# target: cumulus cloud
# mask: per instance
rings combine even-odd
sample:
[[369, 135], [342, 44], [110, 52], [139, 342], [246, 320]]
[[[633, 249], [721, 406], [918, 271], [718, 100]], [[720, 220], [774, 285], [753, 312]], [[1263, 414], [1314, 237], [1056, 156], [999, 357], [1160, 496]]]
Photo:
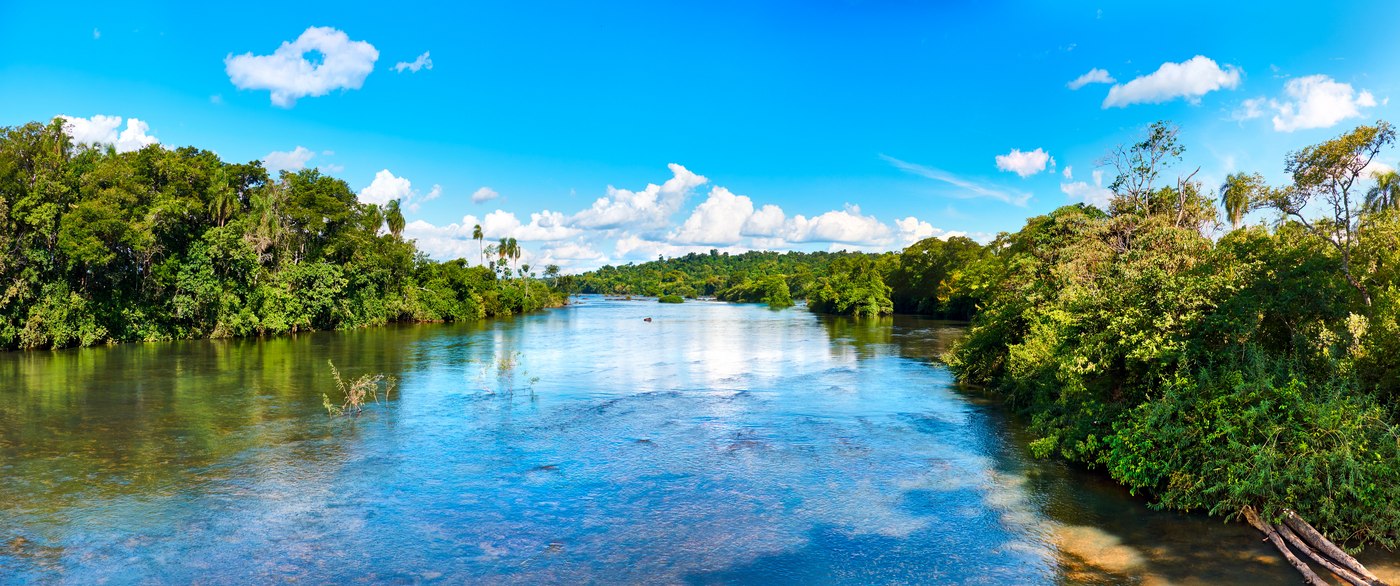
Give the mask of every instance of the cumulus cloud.
[[1063, 175], [1064, 179], [1068, 180], [1072, 180], [1073, 178], [1072, 166], [1068, 165], [1063, 169]]
[[412, 192], [411, 182], [406, 178], [394, 176], [388, 169], [378, 171], [370, 185], [361, 190], [359, 197], [361, 202], [370, 204], [383, 205], [392, 200], [401, 200], [408, 197]]
[[730, 245], [738, 243], [742, 239], [744, 223], [755, 213], [752, 201], [746, 196], [733, 194], [726, 188], [717, 186], [711, 190], [706, 200], [699, 205], [677, 230], [670, 235], [671, 242], [685, 244]]
[[1154, 73], [1133, 79], [1125, 84], [1116, 84], [1110, 88], [1109, 92], [1102, 104], [1102, 108], [1119, 107], [1142, 103], [1159, 103], [1183, 97], [1190, 103], [1198, 103], [1201, 96], [1220, 89], [1233, 89], [1239, 85], [1242, 75], [1240, 69], [1233, 65], [1220, 66], [1214, 60], [1199, 55], [1181, 63], [1168, 62], [1161, 65]]
[[120, 130], [123, 118], [119, 116], [96, 115], [90, 118], [85, 118], [61, 115], [57, 117], [64, 120], [64, 130], [75, 143], [93, 145], [112, 145], [117, 152], [128, 152], [138, 150], [146, 146], [158, 143], [158, 139], [148, 134], [149, 124], [136, 118], [128, 118], [125, 130]]
[[[284, 42], [270, 55], [255, 55], [250, 52], [236, 56], [230, 53], [225, 59], [225, 68], [231, 82], [240, 89], [270, 90], [272, 104], [285, 108], [293, 107], [298, 98], [322, 96], [336, 89], [359, 89], [367, 76], [371, 73], [380, 53], [369, 42], [351, 41], [346, 33], [330, 27], [310, 27], [294, 41]], [[319, 55], [319, 62], [308, 58], [308, 54]]]
[[932, 226], [929, 222], [919, 220], [912, 215], [902, 219], [895, 220], [898, 242], [900, 246], [907, 246], [925, 239], [934, 237], [942, 239], [946, 239], [957, 236], [967, 236], [966, 232], [958, 231], [947, 231]]
[[[567, 239], [579, 234], [579, 230], [566, 225], [567, 218], [564, 214], [547, 210], [530, 214], [530, 222], [524, 224], [512, 213], [501, 210], [497, 210], [486, 215], [481, 222], [484, 235], [489, 238], [515, 238], [521, 241], [553, 241]], [[471, 226], [477, 222], [466, 224], [471, 215], [464, 218], [463, 224]]]
[[[548, 210], [530, 214], [528, 219], [500, 209], [483, 216], [465, 215], [457, 222], [442, 226], [418, 219], [406, 225], [405, 236], [417, 241], [420, 248], [435, 258], [477, 258], [479, 245], [472, 237], [472, 226], [481, 225], [485, 239], [513, 238], [526, 243], [523, 262], [535, 265], [557, 264], [573, 272], [606, 264], [701, 253], [716, 249], [735, 254], [758, 249], [838, 249], [882, 251], [901, 247], [925, 238], [958, 236], [966, 233], [945, 231], [910, 215], [887, 224], [854, 205], [814, 215], [790, 215], [777, 205], [757, 205], [751, 198], [719, 185], [711, 186], [705, 197], [679, 221], [672, 216], [683, 208], [689, 193], [709, 181], [679, 165], [671, 165], [672, 178], [661, 185], [652, 184], [637, 192], [610, 187], [607, 195], [574, 215]], [[417, 199], [410, 185], [395, 184], [393, 175], [385, 173], [383, 184]]]
[[406, 224], [404, 231], [404, 238], [415, 241], [418, 248], [431, 257], [437, 259], [450, 259], [455, 258], [478, 259], [482, 247], [475, 240], [471, 239], [472, 227], [477, 223], [471, 217], [472, 223], [455, 223], [444, 226], [438, 226], [422, 220], [415, 220]]
[[773, 237], [779, 235], [786, 222], [786, 215], [780, 207], [770, 204], [766, 204], [753, 212], [744, 222], [741, 228], [741, 235], [748, 237]]
[[1061, 183], [1060, 190], [1072, 200], [1081, 201], [1106, 210], [1113, 196], [1113, 192], [1107, 188], [1103, 186], [1103, 170], [1097, 170], [1092, 171], [1093, 185], [1083, 181], [1068, 183]]
[[1023, 152], [1018, 149], [1014, 149], [1006, 155], [997, 155], [995, 159], [997, 168], [1002, 171], [1013, 172], [1024, 178], [1037, 174], [1045, 170], [1048, 162], [1052, 160], [1043, 149], [1038, 148], [1033, 151]]
[[428, 52], [426, 51], [411, 62], [399, 62], [394, 67], [395, 72], [401, 73], [405, 70], [415, 73], [423, 69], [431, 70], [433, 67], [433, 63]]
[[544, 248], [541, 253], [542, 259], [548, 264], [571, 264], [575, 261], [593, 260], [602, 258], [603, 254], [595, 250], [590, 244], [569, 241]]
[[1358, 93], [1350, 84], [1338, 82], [1325, 75], [1314, 75], [1291, 79], [1286, 83], [1284, 92], [1288, 100], [1270, 102], [1276, 113], [1272, 120], [1275, 131], [1292, 132], [1296, 130], [1331, 127], [1343, 120], [1362, 116], [1360, 109], [1377, 106], [1375, 98], [1369, 91], [1362, 90]]
[[411, 212], [417, 212], [420, 208], [421, 204], [439, 198], [442, 194], [442, 188], [439, 184], [434, 184], [427, 195], [417, 198], [415, 198], [413, 202], [406, 207]]
[[310, 159], [315, 156], [314, 152], [298, 144], [293, 151], [273, 151], [263, 158], [264, 167], [272, 174], [283, 170], [296, 171], [305, 168]]
[[1106, 70], [1094, 68], [1070, 82], [1066, 86], [1071, 90], [1077, 90], [1089, 84], [1097, 84], [1095, 83], [1108, 84], [1117, 82]]
[[608, 186], [607, 195], [596, 200], [591, 207], [576, 214], [571, 221], [579, 227], [591, 229], [612, 229], [624, 227], [634, 229], [663, 228], [671, 217], [684, 203], [689, 194], [697, 187], [707, 182], [706, 178], [691, 172], [681, 165], [672, 163], [668, 166], [674, 176], [661, 185], [649, 184], [643, 191], [632, 191]]
[[1028, 193], [1020, 192], [996, 188], [965, 179], [939, 169], [907, 162], [885, 155], [880, 156], [899, 170], [950, 184], [959, 189], [954, 192], [954, 196], [965, 198], [991, 198], [1020, 207], [1024, 207], [1032, 196]]
[[843, 210], [827, 212], [809, 219], [801, 215], [794, 216], [786, 225], [784, 237], [789, 242], [801, 243], [808, 242], [824, 242], [863, 245], [877, 245], [887, 243], [892, 233], [890, 228], [873, 217], [862, 215], [859, 206], [849, 205]]
[[483, 186], [474, 192], [471, 197], [471, 201], [474, 203], [481, 203], [498, 198], [499, 197], [498, 193], [489, 187]]

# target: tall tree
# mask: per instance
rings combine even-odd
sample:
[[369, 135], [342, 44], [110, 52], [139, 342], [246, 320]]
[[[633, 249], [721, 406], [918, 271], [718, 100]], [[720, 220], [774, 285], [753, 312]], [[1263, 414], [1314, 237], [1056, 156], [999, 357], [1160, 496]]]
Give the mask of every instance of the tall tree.
[[472, 238], [478, 241], [479, 245], [479, 261], [481, 265], [485, 265], [485, 252], [483, 240], [484, 240], [484, 234], [480, 224], [476, 224], [473, 228]]
[[1109, 188], [1115, 193], [1111, 206], [1114, 214], [1125, 213], [1147, 214], [1152, 193], [1159, 176], [1169, 166], [1180, 159], [1185, 149], [1176, 141], [1180, 129], [1167, 121], [1158, 121], [1149, 126], [1139, 142], [1129, 145], [1119, 145], [1098, 162], [1100, 166], [1113, 166], [1117, 174]]
[[[1309, 233], [1322, 239], [1338, 250], [1345, 280], [1357, 290], [1368, 309], [1372, 304], [1371, 295], [1364, 282], [1353, 273], [1351, 264], [1354, 250], [1358, 248], [1366, 233], [1367, 216], [1364, 212], [1364, 202], [1355, 190], [1364, 177], [1366, 168], [1384, 148], [1394, 143], [1397, 134], [1389, 123], [1380, 120], [1374, 125], [1363, 125], [1332, 140], [1291, 153], [1287, 158], [1286, 171], [1292, 175], [1293, 184], [1287, 188], [1269, 191], [1265, 204], [1298, 221]], [[1330, 217], [1310, 220], [1303, 215], [1304, 206], [1315, 200], [1322, 200]]]
[[401, 205], [399, 200], [395, 199], [389, 201], [386, 207], [385, 219], [390, 232], [396, 239], [400, 239], [405, 226], [405, 220], [401, 210]]
[[1233, 229], [1237, 229], [1242, 225], [1244, 215], [1250, 211], [1251, 206], [1265, 187], [1264, 181], [1261, 175], [1239, 172], [1228, 175], [1220, 190], [1220, 200]]

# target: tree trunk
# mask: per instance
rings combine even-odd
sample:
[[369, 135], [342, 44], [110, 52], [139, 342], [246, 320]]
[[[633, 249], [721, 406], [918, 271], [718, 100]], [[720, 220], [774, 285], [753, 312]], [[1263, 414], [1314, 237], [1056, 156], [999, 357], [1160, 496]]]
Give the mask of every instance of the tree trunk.
[[1264, 533], [1266, 537], [1295, 569], [1299, 571], [1303, 578], [1305, 584], [1309, 586], [1330, 586], [1323, 580], [1304, 562], [1295, 556], [1289, 549], [1283, 538], [1273, 527], [1265, 523], [1251, 507], [1245, 507], [1242, 512], [1248, 523], [1258, 530]]
[[1382, 581], [1351, 556], [1334, 544], [1304, 520], [1291, 510], [1285, 510], [1283, 522], [1314, 548], [1335, 560], [1344, 567], [1367, 580], [1370, 584], [1385, 585]]
[[1300, 552], [1335, 575], [1341, 578], [1354, 586], [1372, 586], [1369, 581], [1326, 557], [1305, 542], [1288, 526], [1284, 524], [1276, 525], [1277, 532], [1296, 550]]

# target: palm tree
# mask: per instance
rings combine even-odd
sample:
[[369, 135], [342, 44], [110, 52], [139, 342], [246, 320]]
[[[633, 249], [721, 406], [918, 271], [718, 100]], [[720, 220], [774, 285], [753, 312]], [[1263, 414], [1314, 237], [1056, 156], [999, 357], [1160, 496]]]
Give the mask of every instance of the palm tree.
[[505, 266], [506, 259], [510, 257], [511, 251], [510, 253], [509, 243], [507, 238], [501, 237], [496, 248], [496, 254], [498, 258], [497, 266]]
[[209, 212], [219, 227], [223, 227], [236, 210], [240, 203], [237, 192], [229, 185], [226, 173], [220, 168], [216, 173], [213, 190], [209, 204]]
[[1378, 211], [1396, 207], [1400, 207], [1400, 173], [1392, 170], [1373, 174], [1376, 184], [1366, 193], [1366, 207], [1371, 211]]
[[518, 266], [518, 262], [521, 257], [521, 250], [515, 237], [508, 238], [509, 253], [510, 257]]
[[1253, 195], [1263, 184], [1262, 177], [1257, 174], [1251, 175], [1239, 172], [1227, 176], [1226, 180], [1220, 188], [1221, 203], [1232, 225], [1232, 229], [1237, 229], [1242, 225], [1244, 216], [1249, 210]]
[[397, 239], [400, 238], [405, 226], [405, 220], [400, 207], [400, 201], [396, 199], [389, 201], [386, 207], [386, 219], [390, 233]]
[[475, 224], [473, 230], [472, 238], [478, 241], [479, 245], [479, 258], [480, 264], [484, 265], [485, 263], [484, 256], [485, 258], [485, 251], [483, 247], [484, 234], [480, 224]]

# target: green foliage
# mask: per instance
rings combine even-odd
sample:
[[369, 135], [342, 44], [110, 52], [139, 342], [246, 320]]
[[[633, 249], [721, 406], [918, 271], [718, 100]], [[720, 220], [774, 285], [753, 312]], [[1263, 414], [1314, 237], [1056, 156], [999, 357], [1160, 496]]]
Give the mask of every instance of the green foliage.
[[[403, 217], [395, 201], [385, 208], [360, 203], [347, 183], [310, 169], [271, 178], [258, 162], [227, 164], [210, 152], [188, 147], [171, 150], [156, 144], [130, 153], [72, 145], [59, 121], [0, 129], [0, 345], [0, 349], [82, 346], [123, 341], [263, 335], [379, 325], [393, 321], [452, 321], [523, 312], [563, 303], [563, 295], [522, 268], [467, 267], [463, 260], [437, 264], [420, 256], [412, 242], [402, 241]], [[520, 259], [518, 244], [510, 243], [511, 261]]]
[[889, 298], [890, 288], [885, 284], [878, 261], [867, 256], [852, 256], [834, 261], [829, 268], [829, 274], [819, 278], [809, 298], [809, 305], [814, 311], [861, 317], [873, 317], [893, 313], [893, 304]]
[[890, 297], [896, 312], [923, 314], [952, 319], [970, 319], [987, 292], [989, 274], [997, 269], [988, 249], [965, 237], [953, 237], [946, 240], [930, 238], [918, 242], [901, 251], [897, 267], [886, 278], [891, 290]]
[[679, 304], [684, 302], [684, 298], [678, 295], [669, 294], [667, 295], [663, 295], [658, 298], [658, 303], [673, 304]]
[[1231, 178], [1249, 196], [1270, 198], [1287, 217], [1272, 232], [1259, 226], [1234, 230], [1216, 242], [1202, 235], [1196, 220], [1199, 189], [1180, 179], [1174, 188], [1153, 185], [1162, 166], [1184, 152], [1157, 126], [1126, 160], [1110, 215], [1085, 206], [1069, 206], [1030, 220], [1020, 232], [999, 237], [972, 266], [981, 268], [987, 291], [965, 337], [946, 358], [961, 380], [994, 386], [1030, 418], [1032, 454], [1104, 467], [1114, 478], [1165, 508], [1231, 516], [1250, 505], [1269, 518], [1290, 507], [1337, 540], [1400, 545], [1400, 338], [1400, 215], [1385, 208], [1373, 213], [1341, 211], [1343, 220], [1332, 224], [1332, 236], [1362, 229], [1365, 235], [1338, 242], [1287, 208], [1308, 193], [1346, 197], [1337, 178], [1359, 170], [1355, 156], [1386, 142], [1384, 123], [1291, 156], [1300, 171], [1291, 187], [1272, 189], [1248, 175]]

